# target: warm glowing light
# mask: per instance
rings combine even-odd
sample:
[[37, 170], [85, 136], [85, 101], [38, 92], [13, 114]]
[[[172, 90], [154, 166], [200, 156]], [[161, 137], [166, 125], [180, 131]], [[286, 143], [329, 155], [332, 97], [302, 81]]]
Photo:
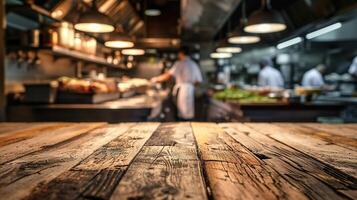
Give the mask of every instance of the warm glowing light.
[[256, 36], [233, 36], [228, 39], [228, 42], [232, 44], [249, 44], [256, 43], [260, 41], [260, 37]]
[[211, 58], [216, 59], [231, 58], [232, 56], [232, 54], [230, 53], [221, 53], [217, 52], [215, 53], [211, 53], [210, 56]]
[[63, 12], [62, 10], [57, 10], [53, 12], [52, 11], [51, 15], [53, 18], [57, 18], [62, 17], [64, 13]]
[[145, 54], [145, 50], [141, 49], [124, 49], [123, 51], [122, 49], [122, 54], [126, 55], [130, 55], [134, 56], [143, 55]]
[[260, 23], [262, 24], [257, 24], [246, 26], [244, 29], [244, 31], [251, 33], [268, 33], [279, 32], [284, 30], [288, 27], [284, 24], [278, 23]]
[[109, 41], [105, 42], [105, 46], [112, 48], [130, 48], [134, 46], [134, 43], [130, 41], [124, 41], [116, 40], [112, 40], [114, 41]]
[[100, 33], [105, 33], [114, 31], [114, 27], [112, 25], [96, 23], [79, 23], [74, 25], [75, 29], [81, 31], [85, 32]]
[[220, 53], [239, 53], [243, 50], [239, 47], [218, 47], [216, 51]]
[[127, 68], [130, 69], [133, 67], [133, 63], [129, 62], [127, 64]]

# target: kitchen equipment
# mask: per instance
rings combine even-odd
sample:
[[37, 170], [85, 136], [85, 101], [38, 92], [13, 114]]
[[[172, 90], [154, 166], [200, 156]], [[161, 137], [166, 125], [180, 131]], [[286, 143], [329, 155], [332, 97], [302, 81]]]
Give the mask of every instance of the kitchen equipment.
[[24, 101], [27, 103], [47, 103], [45, 104], [53, 103], [55, 102], [57, 94], [58, 83], [55, 81], [50, 81], [52, 82], [40, 83], [28, 83], [24, 84], [25, 88], [25, 96]]
[[118, 99], [119, 98], [119, 94], [118, 92], [114, 93], [97, 93], [99, 94], [93, 93], [76, 93], [64, 91], [58, 91], [57, 99], [56, 103], [61, 103], [68, 104], [66, 103], [73, 104], [95, 104], [104, 102]]

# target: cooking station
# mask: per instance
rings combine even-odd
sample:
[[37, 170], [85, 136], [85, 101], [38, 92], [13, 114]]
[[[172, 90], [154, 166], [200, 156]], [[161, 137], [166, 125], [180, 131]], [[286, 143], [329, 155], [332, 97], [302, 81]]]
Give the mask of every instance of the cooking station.
[[161, 111], [161, 106], [162, 102], [166, 97], [167, 93], [163, 92], [155, 97], [151, 97], [147, 95], [142, 95], [126, 98], [124, 98], [113, 101], [106, 102], [98, 104], [59, 104], [37, 105], [17, 105], [9, 106], [7, 110], [8, 121], [13, 122], [28, 122], [45, 121], [52, 122], [50, 121], [81, 122], [107, 122], [111, 123], [124, 122], [130, 122], [147, 121], [150, 115]]
[[104, 123], [2, 123], [0, 127], [0, 196], [5, 199], [177, 199], [327, 199], [356, 199], [357, 189], [357, 136], [357, 125], [328, 125], [301, 123], [294, 124], [246, 123], [127, 123], [109, 125]]

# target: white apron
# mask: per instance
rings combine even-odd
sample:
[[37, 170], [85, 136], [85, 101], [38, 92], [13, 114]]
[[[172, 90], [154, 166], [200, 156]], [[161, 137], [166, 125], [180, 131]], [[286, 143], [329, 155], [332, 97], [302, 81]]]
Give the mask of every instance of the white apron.
[[176, 84], [173, 89], [173, 95], [176, 97], [177, 101], [178, 116], [181, 118], [186, 119], [190, 119], [194, 118], [194, 85], [189, 83], [179, 83], [181, 84]]

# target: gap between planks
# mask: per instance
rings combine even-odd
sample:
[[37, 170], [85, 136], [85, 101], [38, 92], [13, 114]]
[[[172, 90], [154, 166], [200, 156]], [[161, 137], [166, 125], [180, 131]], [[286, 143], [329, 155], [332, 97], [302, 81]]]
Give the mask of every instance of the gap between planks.
[[295, 185], [291, 184], [271, 167], [258, 158], [251, 152], [230, 136], [216, 124], [210, 123], [192, 123], [193, 132], [195, 136], [200, 154], [203, 161], [208, 180], [214, 199], [271, 199], [308, 199], [306, 195], [299, 191]]
[[7, 199], [21, 199], [29, 195], [33, 189], [40, 183], [45, 184], [71, 168], [90, 155], [97, 149], [106, 144], [127, 130], [132, 125], [127, 124], [116, 126], [118, 127], [107, 126], [92, 130], [80, 137], [71, 140], [64, 144], [32, 153], [15, 160], [2, 165], [0, 169], [0, 197]]
[[[259, 157], [261, 157], [266, 164], [271, 166], [289, 182], [299, 188], [299, 190], [312, 199], [347, 199], [347, 196], [353, 194], [357, 185], [356, 179], [308, 155], [267, 136], [266, 134], [274, 132], [269, 125], [263, 124], [251, 124], [248, 126], [241, 124], [220, 124], [230, 135]], [[282, 135], [283, 135], [283, 132], [278, 132]]]
[[[137, 154], [148, 139], [157, 128], [160, 123], [139, 123], [131, 126], [109, 142], [103, 146], [97, 149], [88, 157], [83, 160], [78, 164], [49, 182], [38, 186], [26, 199], [80, 199], [84, 198], [101, 199], [109, 199], [113, 191], [132, 160]], [[113, 125], [114, 128], [119, 125]]]
[[194, 139], [191, 127], [189, 123], [169, 123], [162, 124], [144, 146], [130, 166], [111, 197], [112, 200], [123, 199], [193, 199], [202, 200], [207, 199], [206, 188], [202, 174], [200, 161], [198, 157]]

